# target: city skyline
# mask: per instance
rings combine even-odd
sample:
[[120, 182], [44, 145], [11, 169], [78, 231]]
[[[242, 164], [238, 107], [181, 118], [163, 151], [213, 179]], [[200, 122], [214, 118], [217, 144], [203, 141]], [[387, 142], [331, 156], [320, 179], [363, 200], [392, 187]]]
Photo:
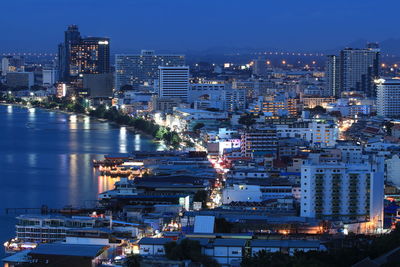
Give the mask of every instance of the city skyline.
[[[16, 2], [6, 1], [2, 8], [12, 12], [3, 12], [0, 21], [4, 32], [0, 39], [3, 51], [22, 51], [28, 43], [31, 51], [56, 52], [55, 45], [63, 39], [62, 32], [69, 24], [78, 24], [83, 32], [93, 36], [103, 36], [111, 38], [113, 52], [134, 52], [143, 49], [163, 49], [176, 51], [203, 50], [218, 47], [294, 50], [307, 51], [323, 51], [345, 46], [355, 41], [362, 39], [373, 42], [383, 42], [389, 39], [396, 39], [394, 7], [400, 4], [390, 0], [387, 4], [393, 8], [377, 7], [373, 1], [353, 1], [349, 3], [341, 0], [322, 4], [316, 1], [309, 1], [305, 4], [292, 1], [284, 3], [265, 3], [261, 1], [254, 1], [246, 5], [239, 1], [230, 1], [229, 5], [222, 1], [212, 2], [208, 0], [200, 3], [177, 0], [166, 2], [157, 0], [132, 2], [121, 0], [114, 5], [109, 5], [104, 1], [94, 1], [62, 0], [52, 6], [50, 1], [46, 0], [35, 1], [24, 0]], [[18, 11], [20, 18], [17, 22], [9, 16]], [[30, 12], [34, 8], [36, 13]]]

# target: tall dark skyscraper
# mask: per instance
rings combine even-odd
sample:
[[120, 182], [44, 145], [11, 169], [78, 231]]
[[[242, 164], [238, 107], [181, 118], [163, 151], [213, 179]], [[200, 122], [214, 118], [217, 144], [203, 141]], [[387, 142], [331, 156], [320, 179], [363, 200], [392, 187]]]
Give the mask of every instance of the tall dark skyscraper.
[[63, 81], [70, 81], [82, 74], [93, 74], [110, 73], [110, 41], [108, 38], [96, 37], [92, 37], [82, 38], [77, 25], [69, 25], [65, 33], [64, 43], [61, 43], [58, 48], [59, 66], [60, 79]]
[[356, 49], [348, 48], [341, 50], [339, 56], [328, 56], [326, 68], [327, 86], [327, 91], [331, 94], [339, 97], [342, 92], [351, 91], [357, 91], [362, 92], [367, 96], [371, 97], [376, 96], [376, 90], [373, 82], [379, 75], [379, 69], [380, 51], [377, 44], [368, 44], [367, 48], [361, 49]]

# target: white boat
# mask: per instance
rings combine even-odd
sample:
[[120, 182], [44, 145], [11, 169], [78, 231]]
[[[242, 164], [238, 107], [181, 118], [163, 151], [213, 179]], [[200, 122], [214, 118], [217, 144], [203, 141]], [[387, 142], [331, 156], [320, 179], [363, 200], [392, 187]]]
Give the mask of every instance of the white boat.
[[103, 192], [98, 195], [99, 200], [106, 200], [117, 197], [122, 196], [131, 196], [138, 195], [138, 193], [136, 187], [133, 180], [130, 180], [126, 177], [122, 177], [119, 181], [115, 183], [115, 187], [114, 189]]

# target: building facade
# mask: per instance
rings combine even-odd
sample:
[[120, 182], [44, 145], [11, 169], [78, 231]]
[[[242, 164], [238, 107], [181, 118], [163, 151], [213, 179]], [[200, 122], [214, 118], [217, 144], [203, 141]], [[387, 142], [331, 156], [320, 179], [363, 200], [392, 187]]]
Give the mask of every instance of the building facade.
[[159, 66], [159, 77], [158, 82], [159, 98], [178, 98], [184, 100], [182, 101], [187, 101], [188, 97], [189, 87], [189, 66], [179, 66], [175, 67]]
[[61, 81], [70, 81], [77, 78], [82, 74], [95, 74], [110, 73], [110, 42], [109, 38], [97, 37], [92, 37], [82, 38], [77, 25], [70, 25], [65, 32], [64, 42], [59, 45], [58, 50], [58, 66]]
[[379, 71], [380, 51], [376, 44], [369, 44], [365, 49], [358, 49], [348, 48], [341, 50], [339, 56], [329, 56], [326, 64], [327, 70], [326, 69], [327, 77], [327, 90], [331, 95], [340, 96], [341, 92], [352, 91], [357, 91], [362, 92], [367, 96], [372, 97], [376, 95], [376, 89], [373, 81], [379, 76]]
[[185, 55], [161, 54], [157, 54], [152, 50], [142, 50], [141, 54], [137, 55], [133, 54], [116, 54], [115, 59], [115, 65], [116, 69], [115, 82], [116, 89], [120, 90], [122, 86], [129, 85], [136, 87], [147, 82], [152, 84], [154, 80], [158, 78], [158, 66], [181, 66], [185, 65]]
[[382, 227], [383, 220], [384, 178], [384, 166], [382, 158], [376, 157], [371, 162], [368, 160], [361, 163], [352, 163], [348, 164], [341, 162], [334, 161], [330, 162], [326, 161], [322, 162], [316, 159], [310, 160], [303, 165], [301, 171], [301, 189], [302, 193], [301, 202], [301, 216], [335, 221], [352, 222], [372, 222], [375, 229]]
[[276, 128], [270, 128], [266, 127], [264, 128], [259, 128], [246, 130], [242, 135], [241, 140], [241, 149], [243, 157], [249, 157], [253, 158], [258, 157], [262, 157], [266, 155], [275, 155], [277, 151], [278, 140]]
[[400, 79], [391, 79], [385, 80], [380, 78], [377, 82], [377, 115], [385, 117], [395, 117], [400, 116]]

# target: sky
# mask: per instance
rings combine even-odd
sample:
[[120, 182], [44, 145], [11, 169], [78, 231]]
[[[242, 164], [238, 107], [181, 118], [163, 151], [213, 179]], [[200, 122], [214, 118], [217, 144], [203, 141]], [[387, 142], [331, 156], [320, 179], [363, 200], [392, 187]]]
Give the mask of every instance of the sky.
[[199, 51], [217, 47], [268, 49], [272, 48], [288, 51], [322, 51], [343, 46], [358, 39], [365, 39], [371, 41], [382, 41], [386, 39], [399, 37], [398, 22], [398, 11], [400, 7], [400, 1], [395, 0], [263, 0], [0, 0], [0, 52], [56, 52], [57, 44], [63, 40], [63, 32], [69, 24], [77, 24], [83, 36], [102, 36], [111, 38], [111, 48], [113, 52], [133, 52], [144, 49], [179, 51]]

